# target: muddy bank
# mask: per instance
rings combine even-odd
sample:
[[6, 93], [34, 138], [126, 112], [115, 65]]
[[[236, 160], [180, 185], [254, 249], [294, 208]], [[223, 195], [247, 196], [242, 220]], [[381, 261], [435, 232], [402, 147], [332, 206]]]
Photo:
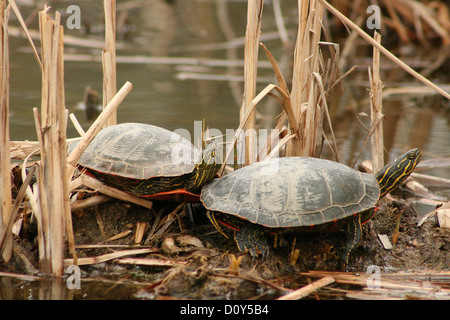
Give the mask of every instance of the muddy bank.
[[[264, 261], [260, 258], [255, 259], [238, 251], [231, 234], [229, 240], [218, 233], [205, 216], [204, 208], [198, 205], [188, 209], [176, 203], [156, 203], [151, 210], [115, 200], [73, 214], [73, 225], [79, 260], [126, 252], [139, 248], [149, 248], [149, 253], [89, 263], [81, 266], [81, 289], [72, 291], [71, 298], [142, 299], [271, 299], [284, 295], [289, 289], [296, 289], [308, 283], [312, 279], [301, 274], [312, 271], [338, 271], [338, 256], [345, 245], [345, 234], [336, 232], [284, 235], [277, 248], [273, 248], [268, 258]], [[402, 272], [431, 272], [448, 271], [450, 267], [450, 230], [439, 227], [435, 217], [430, 217], [418, 228], [417, 223], [419, 219], [415, 210], [402, 202], [392, 201], [382, 206], [374, 219], [365, 225], [363, 241], [350, 258], [349, 267], [351, 274], [366, 273], [369, 266], [378, 266], [383, 274]], [[22, 239], [16, 239], [14, 262], [9, 268], [11, 272], [30, 274], [33, 269], [28, 266], [34, 263], [37, 271], [38, 253], [32, 224], [23, 226]], [[386, 234], [392, 243], [397, 239], [391, 250], [383, 249], [377, 234]], [[136, 227], [140, 224], [146, 226], [141, 242], [136, 244]], [[327, 292], [321, 298], [340, 298]], [[343, 288], [337, 283], [330, 288]], [[24, 250], [28, 253], [28, 258], [24, 258]], [[396, 228], [399, 236], [394, 236]]]

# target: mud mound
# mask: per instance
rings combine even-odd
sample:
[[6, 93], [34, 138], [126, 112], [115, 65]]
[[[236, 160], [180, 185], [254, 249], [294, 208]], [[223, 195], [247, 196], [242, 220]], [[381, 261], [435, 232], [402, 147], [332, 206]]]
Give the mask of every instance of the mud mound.
[[[285, 293], [287, 289], [295, 289], [306, 284], [309, 278], [301, 277], [302, 273], [316, 270], [325, 271], [337, 271], [339, 254], [345, 245], [345, 233], [331, 232], [300, 234], [287, 234], [277, 241], [277, 247], [272, 249], [265, 261], [260, 258], [253, 259], [247, 254], [239, 252], [233, 240], [233, 234], [229, 232], [229, 240], [218, 233], [206, 217], [203, 207], [195, 206], [189, 210], [178, 204], [156, 203], [151, 210], [118, 201], [112, 201], [93, 208], [75, 213], [73, 217], [74, 234], [80, 258], [105, 256], [112, 253], [139, 248], [148, 248], [151, 252], [137, 256], [133, 259], [116, 259], [82, 266], [82, 277], [93, 280], [83, 284], [83, 289], [90, 291], [99, 289], [94, 284], [97, 278], [102, 287], [110, 285], [105, 290], [112, 296], [119, 284], [126, 288], [127, 298], [148, 299], [174, 298], [191, 299], [243, 299], [254, 298], [271, 299]], [[417, 226], [418, 218], [415, 210], [401, 202], [388, 202], [371, 221], [364, 225], [363, 241], [350, 258], [349, 271], [365, 273], [370, 266], [376, 265], [385, 273], [403, 271], [432, 270], [436, 271], [449, 270], [450, 262], [450, 230], [439, 228], [435, 218], [429, 218], [421, 227]], [[26, 251], [38, 261], [37, 247], [30, 231], [26, 239], [16, 241], [16, 252]], [[24, 267], [24, 257], [16, 255], [14, 272], [29, 273], [31, 269]], [[386, 234], [394, 247], [390, 250], [383, 249], [377, 234]], [[145, 231], [140, 243], [136, 243], [137, 224], [145, 225]], [[23, 230], [33, 230], [32, 225]]]

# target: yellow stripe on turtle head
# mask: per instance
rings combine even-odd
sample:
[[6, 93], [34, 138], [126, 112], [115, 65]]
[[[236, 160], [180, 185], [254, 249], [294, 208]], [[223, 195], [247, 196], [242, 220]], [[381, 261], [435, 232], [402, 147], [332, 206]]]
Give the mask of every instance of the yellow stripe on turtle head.
[[421, 154], [420, 149], [417, 148], [410, 150], [393, 162], [388, 164], [375, 175], [380, 187], [380, 197], [382, 197], [396, 188], [410, 175], [416, 166], [420, 161]]

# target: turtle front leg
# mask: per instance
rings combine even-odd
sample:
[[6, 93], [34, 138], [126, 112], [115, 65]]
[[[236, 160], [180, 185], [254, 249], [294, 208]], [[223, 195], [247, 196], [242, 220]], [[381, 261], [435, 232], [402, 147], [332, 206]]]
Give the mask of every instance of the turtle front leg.
[[256, 226], [249, 224], [245, 224], [247, 225], [242, 226], [239, 230], [235, 232], [235, 241], [239, 250], [242, 252], [247, 252], [248, 250], [253, 258], [254, 258], [261, 254], [263, 261], [268, 255], [270, 250], [270, 246], [267, 237], [267, 232], [263, 229]]
[[345, 271], [348, 265], [349, 256], [353, 251], [359, 244], [362, 238], [362, 231], [361, 216], [359, 213], [357, 216], [351, 219], [346, 226], [345, 232], [347, 237], [347, 244], [342, 255], [341, 260], [341, 268]]

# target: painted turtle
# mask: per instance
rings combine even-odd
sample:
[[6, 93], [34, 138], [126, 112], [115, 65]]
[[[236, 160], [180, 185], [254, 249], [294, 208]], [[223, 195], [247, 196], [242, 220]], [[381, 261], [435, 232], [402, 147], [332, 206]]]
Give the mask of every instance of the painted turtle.
[[171, 199], [185, 201], [198, 201], [201, 188], [216, 175], [219, 169], [221, 160], [216, 162], [216, 145], [210, 142], [202, 152], [194, 147], [189, 141], [174, 132], [152, 125], [136, 123], [125, 123], [103, 128], [86, 149], [79, 161], [79, 167], [86, 169], [87, 173], [109, 185], [142, 197], [162, 200]]
[[407, 152], [394, 162], [387, 165], [374, 176], [353, 169], [345, 165], [333, 161], [306, 157], [290, 157], [265, 160], [245, 167], [228, 174], [221, 178], [212, 180], [202, 189], [201, 200], [213, 225], [227, 238], [220, 226], [226, 226], [235, 230], [235, 240], [240, 251], [249, 251], [253, 257], [260, 253], [265, 257], [269, 251], [267, 233], [343, 230], [347, 233], [347, 244], [341, 259], [342, 268], [345, 268], [350, 254], [361, 240], [361, 225], [371, 219], [376, 211], [377, 200], [395, 188], [408, 177], [420, 160], [420, 149], [414, 149]]

